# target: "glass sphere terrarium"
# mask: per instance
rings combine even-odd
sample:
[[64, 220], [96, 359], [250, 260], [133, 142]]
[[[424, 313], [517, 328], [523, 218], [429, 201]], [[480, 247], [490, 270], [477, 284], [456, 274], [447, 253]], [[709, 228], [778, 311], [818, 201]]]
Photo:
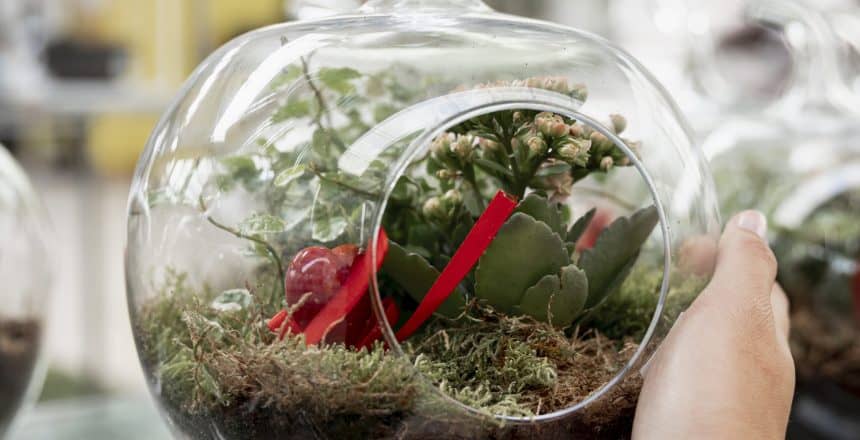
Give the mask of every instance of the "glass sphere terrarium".
[[497, 14], [477, 0], [375, 1], [350, 15], [272, 26], [244, 35], [222, 47], [199, 67], [156, 129], [139, 164], [130, 196], [126, 271], [130, 311], [140, 357], [149, 382], [176, 434], [183, 438], [452, 438], [612, 437], [629, 431], [641, 382], [640, 368], [710, 277], [719, 224], [716, 197], [703, 159], [692, 145], [682, 117], [660, 86], [630, 57], [599, 38], [561, 26]]
[[[830, 31], [821, 15], [793, 2], [761, 2], [752, 12], [761, 19], [776, 24], [786, 32], [801, 74], [795, 86], [785, 97], [759, 116], [725, 121], [703, 142], [703, 149], [710, 160], [724, 212], [735, 212], [750, 208], [762, 210], [769, 217], [771, 245], [779, 262], [778, 280], [790, 298], [792, 321], [791, 343], [798, 374], [798, 394], [791, 423], [806, 432], [828, 433], [827, 438], [856, 438], [860, 431], [857, 423], [860, 405], [860, 254], [860, 112], [845, 97], [850, 95], [840, 77]], [[840, 429], [847, 430], [847, 435], [838, 434]]]
[[0, 295], [0, 438], [6, 434], [19, 410], [31, 400], [41, 382], [39, 362], [44, 320], [43, 311], [50, 284], [48, 257], [44, 233], [44, 217], [34, 192], [26, 176], [4, 147], [0, 144], [0, 244], [0, 277], [5, 285]]

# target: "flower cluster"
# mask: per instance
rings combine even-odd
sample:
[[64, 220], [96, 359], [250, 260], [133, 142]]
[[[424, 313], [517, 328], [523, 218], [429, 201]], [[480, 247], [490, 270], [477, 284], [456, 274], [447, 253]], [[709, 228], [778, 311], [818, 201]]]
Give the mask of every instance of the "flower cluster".
[[[464, 193], [480, 191], [479, 181], [487, 181], [481, 177], [488, 176], [498, 181], [504, 190], [519, 197], [523, 196], [527, 187], [545, 191], [555, 200], [561, 200], [568, 196], [572, 185], [593, 172], [608, 172], [616, 167], [631, 165], [630, 157], [606, 134], [621, 135], [627, 127], [627, 120], [619, 115], [610, 115], [601, 132], [589, 125], [554, 113], [527, 110], [501, 112], [476, 118], [451, 129], [434, 140], [430, 148], [429, 172], [439, 180], [443, 189], [459, 188]], [[580, 86], [570, 87], [566, 80], [557, 78], [533, 78], [520, 81], [485, 84], [478, 87], [522, 86], [550, 88], [562, 93], [576, 93], [584, 97], [588, 93]], [[450, 211], [451, 206], [445, 207], [439, 197], [426, 200], [425, 212]], [[628, 148], [638, 157], [639, 143], [622, 138]]]

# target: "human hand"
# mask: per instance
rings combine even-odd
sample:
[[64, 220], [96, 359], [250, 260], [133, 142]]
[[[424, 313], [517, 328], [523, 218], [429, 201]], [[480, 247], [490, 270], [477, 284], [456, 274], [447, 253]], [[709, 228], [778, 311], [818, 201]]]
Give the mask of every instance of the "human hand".
[[711, 282], [692, 305], [679, 319], [648, 366], [634, 421], [633, 439], [697, 438], [758, 439], [784, 439], [794, 388], [794, 366], [788, 343], [789, 320], [787, 298], [775, 280], [777, 264], [765, 238], [767, 228], [766, 219], [759, 212], [747, 211], [736, 216], [729, 222], [719, 243], [716, 268]]

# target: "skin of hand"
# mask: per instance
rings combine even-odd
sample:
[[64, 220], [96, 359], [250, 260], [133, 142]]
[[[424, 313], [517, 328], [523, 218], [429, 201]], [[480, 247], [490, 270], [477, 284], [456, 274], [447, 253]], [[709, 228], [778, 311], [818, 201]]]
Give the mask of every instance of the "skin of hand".
[[695, 438], [700, 439], [784, 439], [795, 385], [794, 365], [788, 343], [789, 322], [787, 297], [775, 280], [778, 264], [766, 241], [767, 221], [761, 213], [748, 210], [736, 216], [728, 223], [718, 245], [714, 275], [710, 283], [685, 313], [680, 317], [643, 373], [645, 378], [634, 421], [633, 439]]

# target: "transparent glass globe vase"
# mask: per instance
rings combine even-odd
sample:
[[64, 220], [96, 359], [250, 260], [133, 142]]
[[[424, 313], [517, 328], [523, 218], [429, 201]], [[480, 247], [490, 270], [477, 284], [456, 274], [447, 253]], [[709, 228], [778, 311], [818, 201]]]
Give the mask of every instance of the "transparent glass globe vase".
[[497, 14], [477, 0], [411, 1], [371, 1], [354, 14], [274, 26], [242, 36], [217, 51], [197, 70], [153, 134], [140, 163], [130, 196], [127, 264], [128, 296], [140, 357], [154, 391], [176, 431], [190, 438], [534, 437], [628, 431], [641, 381], [639, 369], [709, 278], [719, 222], [714, 191], [703, 159], [692, 145], [683, 119], [662, 88], [629, 56], [596, 37], [564, 27]]
[[44, 215], [27, 177], [1, 144], [0, 147], [0, 244], [0, 277], [5, 285], [0, 294], [0, 437], [7, 433], [19, 410], [29, 404], [38, 392], [41, 381], [40, 355], [44, 330], [44, 315], [51, 277], [45, 238]]

